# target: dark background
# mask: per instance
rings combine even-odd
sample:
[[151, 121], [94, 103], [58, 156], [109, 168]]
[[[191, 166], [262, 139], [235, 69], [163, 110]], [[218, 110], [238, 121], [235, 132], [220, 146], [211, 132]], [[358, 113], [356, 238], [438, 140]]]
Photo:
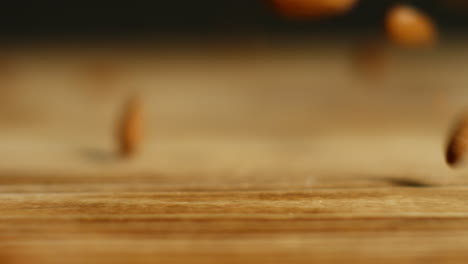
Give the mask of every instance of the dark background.
[[444, 0], [395, 1], [383, 0], [362, 0], [352, 12], [343, 16], [315, 21], [291, 21], [277, 15], [265, 0], [195, 0], [177, 1], [167, 0], [137, 2], [127, 1], [123, 3], [75, 3], [67, 1], [60, 3], [50, 3], [39, 1], [31, 3], [4, 3], [0, 9], [0, 35], [3, 40], [20, 39], [46, 39], [79, 38], [87, 39], [144, 37], [157, 38], [168, 36], [190, 36], [202, 38], [207, 35], [216, 36], [242, 35], [249, 34], [281, 35], [287, 34], [310, 35], [316, 33], [322, 34], [361, 31], [375, 31], [381, 28], [384, 15], [387, 9], [395, 3], [406, 3], [411, 4], [430, 14], [435, 20], [443, 32], [462, 32], [468, 28], [468, 12], [458, 9], [450, 9], [443, 4]]

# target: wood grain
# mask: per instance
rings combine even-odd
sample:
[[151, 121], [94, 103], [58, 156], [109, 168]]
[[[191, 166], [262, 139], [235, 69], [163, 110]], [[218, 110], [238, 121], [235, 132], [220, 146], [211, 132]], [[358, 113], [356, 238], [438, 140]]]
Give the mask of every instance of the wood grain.
[[[120, 86], [106, 96], [91, 93], [81, 69], [82, 53], [60, 51], [52, 52], [43, 61], [44, 51], [24, 52], [15, 97], [3, 107], [10, 109], [0, 124], [0, 263], [356, 263], [466, 263], [468, 256], [468, 179], [464, 170], [453, 171], [444, 164], [443, 147], [453, 116], [467, 104], [465, 45], [451, 46], [431, 53], [408, 56], [394, 53], [389, 75], [379, 82], [366, 82], [351, 69], [353, 46], [322, 46], [239, 49], [227, 48], [179, 51], [155, 49], [143, 57], [117, 52], [126, 74], [119, 76]], [[143, 150], [131, 160], [119, 160], [113, 135], [122, 99], [132, 88], [137, 86], [145, 101], [147, 120]], [[450, 104], [439, 104], [441, 91]]]
[[365, 262], [381, 260], [385, 262], [454, 261], [463, 261], [467, 256], [466, 238], [468, 233], [468, 223], [466, 187], [406, 188], [335, 189], [288, 192], [221, 192], [214, 190], [210, 192], [129, 192], [109, 193], [103, 192], [63, 193], [4, 194], [0, 197], [2, 214], [0, 218], [1, 248], [6, 258], [15, 263], [24, 263], [32, 260], [47, 263], [71, 262], [82, 263], [114, 262], [121, 263], [137, 262], [148, 263], [156, 261], [187, 262], [228, 262], [289, 261], [304, 263], [312, 260], [339, 263], [345, 261]]

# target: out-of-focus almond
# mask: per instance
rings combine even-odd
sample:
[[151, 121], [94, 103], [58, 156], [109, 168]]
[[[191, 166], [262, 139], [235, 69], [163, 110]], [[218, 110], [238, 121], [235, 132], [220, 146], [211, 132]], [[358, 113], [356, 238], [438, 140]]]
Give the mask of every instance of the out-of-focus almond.
[[425, 46], [432, 46], [437, 40], [437, 30], [435, 25], [430, 18], [430, 17], [414, 8], [406, 5], [398, 5], [391, 8], [388, 12], [385, 23], [386, 28], [389, 39], [394, 43], [399, 45], [412, 47]]
[[368, 39], [358, 42], [353, 51], [353, 66], [359, 76], [365, 79], [370, 80], [382, 80], [387, 70], [388, 66], [389, 57], [386, 48], [381, 40], [377, 39]]
[[459, 164], [464, 158], [468, 150], [468, 115], [466, 115], [456, 124], [454, 129], [450, 135], [445, 155], [446, 161], [450, 166], [455, 166]]
[[270, 0], [273, 5], [280, 15], [290, 18], [297, 19], [318, 18], [331, 16], [338, 15], [342, 14], [348, 11], [356, 4], [357, 0]]
[[125, 157], [129, 157], [135, 154], [135, 153], [139, 148], [141, 144], [142, 138], [143, 122], [142, 103], [139, 98], [134, 96], [129, 99], [125, 106], [119, 129], [118, 134], [118, 139], [120, 148], [120, 152], [121, 156]]

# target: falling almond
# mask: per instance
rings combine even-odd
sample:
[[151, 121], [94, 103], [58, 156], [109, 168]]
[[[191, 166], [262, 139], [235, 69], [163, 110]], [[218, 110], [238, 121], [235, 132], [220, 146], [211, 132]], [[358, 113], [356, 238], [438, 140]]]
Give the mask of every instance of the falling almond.
[[466, 115], [462, 119], [456, 126], [451, 135], [447, 146], [446, 155], [446, 161], [450, 166], [454, 166], [461, 162], [465, 155], [468, 150], [468, 116]]
[[121, 156], [128, 157], [133, 155], [137, 151], [142, 139], [143, 120], [142, 119], [142, 104], [139, 98], [135, 97], [131, 97], [128, 101], [124, 109], [123, 115], [119, 129], [119, 138], [120, 152]]
[[430, 18], [423, 13], [412, 7], [404, 5], [399, 5], [390, 9], [386, 18], [385, 24], [388, 36], [392, 42], [399, 45], [412, 47], [425, 46], [432, 46], [437, 40], [437, 32], [436, 27]]
[[107, 94], [111, 92], [119, 87], [119, 81], [121, 80], [122, 72], [121, 68], [113, 57], [105, 57], [101, 56], [95, 58], [88, 66], [87, 64], [85, 69], [87, 76], [87, 80], [89, 85], [92, 90], [93, 94], [98, 95], [103, 95]]
[[318, 18], [342, 14], [348, 11], [356, 4], [357, 0], [271, 0], [271, 2], [277, 11], [282, 15], [286, 17], [298, 19], [311, 18]]
[[383, 42], [378, 39], [368, 39], [358, 42], [353, 51], [353, 65], [356, 71], [360, 77], [364, 77], [366, 79], [381, 80], [384, 76], [387, 69], [389, 59], [386, 48], [383, 44]]

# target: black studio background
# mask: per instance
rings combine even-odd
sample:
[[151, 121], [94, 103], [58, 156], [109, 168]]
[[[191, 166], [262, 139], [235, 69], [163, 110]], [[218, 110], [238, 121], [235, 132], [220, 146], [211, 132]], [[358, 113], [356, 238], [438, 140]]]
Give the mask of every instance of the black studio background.
[[131, 1], [107, 3], [97, 1], [93, 3], [65, 1], [53, 3], [39, 1], [28, 3], [13, 1], [2, 3], [0, 10], [0, 38], [4, 40], [25, 39], [50, 39], [73, 38], [88, 39], [121, 37], [126, 38], [138, 37], [161, 38], [168, 36], [196, 36], [194, 37], [241, 35], [249, 34], [282, 35], [287, 34], [310, 35], [316, 33], [336, 33], [360, 31], [375, 31], [380, 29], [385, 12], [392, 5], [398, 3], [407, 3], [413, 5], [430, 14], [444, 32], [464, 32], [468, 27], [468, 12], [447, 8], [442, 4], [443, 0], [394, 1], [386, 0], [362, 0], [352, 12], [343, 16], [315, 21], [292, 21], [279, 17], [264, 0], [190, 0], [180, 1], [172, 0], [156, 1]]

